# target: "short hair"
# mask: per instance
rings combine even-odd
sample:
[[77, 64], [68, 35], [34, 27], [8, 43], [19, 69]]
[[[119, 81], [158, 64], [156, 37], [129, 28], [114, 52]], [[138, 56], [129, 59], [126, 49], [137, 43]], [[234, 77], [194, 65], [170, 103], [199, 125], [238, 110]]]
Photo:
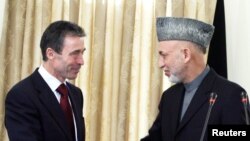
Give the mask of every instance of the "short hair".
[[205, 54], [207, 53], [207, 48], [195, 43], [193, 43], [195, 48], [202, 53]]
[[55, 52], [60, 53], [61, 53], [64, 40], [66, 36], [75, 36], [82, 37], [86, 36], [85, 32], [84, 31], [81, 27], [74, 23], [67, 21], [58, 21], [51, 23], [46, 29], [43, 34], [40, 42], [40, 46], [42, 54], [42, 59], [45, 61], [47, 61], [46, 51], [49, 47], [53, 49]]

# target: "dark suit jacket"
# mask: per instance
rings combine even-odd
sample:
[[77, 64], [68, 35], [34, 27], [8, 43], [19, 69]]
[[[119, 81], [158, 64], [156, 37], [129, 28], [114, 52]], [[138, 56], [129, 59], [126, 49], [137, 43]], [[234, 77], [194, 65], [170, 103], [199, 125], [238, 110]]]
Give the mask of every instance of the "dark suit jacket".
[[[179, 116], [182, 106], [182, 96], [184, 92], [184, 84], [177, 84], [171, 87], [163, 93], [159, 107], [159, 113], [155, 121], [149, 131], [149, 135], [140, 141], [199, 141], [209, 106], [209, 102], [210, 93], [213, 92], [217, 93], [218, 96], [216, 101], [211, 112], [210, 117], [208, 124], [246, 124], [244, 113], [244, 108], [241, 102], [241, 93], [245, 90], [238, 85], [223, 78], [218, 75], [211, 69], [207, 76], [204, 79], [197, 90], [181, 122]], [[207, 139], [207, 133], [203, 140], [206, 141]]]
[[[5, 106], [6, 106], [5, 121], [6, 129], [7, 129], [10, 141], [73, 141], [70, 137], [70, 132], [66, 125], [66, 119], [54, 94], [51, 90], [47, 84], [38, 72], [37, 68], [30, 76], [16, 84], [7, 94]], [[83, 103], [83, 96], [81, 90], [68, 82], [69, 94], [74, 114], [77, 127], [77, 133], [78, 141], [85, 141], [85, 130], [84, 119], [82, 115]]]

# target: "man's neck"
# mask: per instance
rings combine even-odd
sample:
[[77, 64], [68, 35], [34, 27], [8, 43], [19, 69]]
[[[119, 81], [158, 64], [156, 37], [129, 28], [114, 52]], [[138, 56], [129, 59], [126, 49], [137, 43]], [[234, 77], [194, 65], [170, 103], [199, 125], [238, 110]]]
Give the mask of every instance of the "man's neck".
[[43, 62], [42, 66], [46, 69], [46, 71], [56, 78], [63, 83], [63, 82], [66, 80], [62, 78], [58, 75], [57, 74], [54, 69], [53, 69], [49, 63], [51, 62]]
[[185, 83], [189, 83], [193, 81], [195, 79], [205, 70], [206, 66], [207, 65], [202, 65], [197, 67], [193, 67], [191, 66], [187, 69], [187, 73], [186, 76], [187, 76], [185, 80], [183, 81], [184, 85]]

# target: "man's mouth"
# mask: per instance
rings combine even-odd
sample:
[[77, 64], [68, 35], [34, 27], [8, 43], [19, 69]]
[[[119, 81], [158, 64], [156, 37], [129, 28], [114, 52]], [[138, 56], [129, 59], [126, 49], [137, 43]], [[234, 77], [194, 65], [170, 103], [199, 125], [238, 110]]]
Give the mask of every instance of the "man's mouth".
[[169, 77], [170, 76], [170, 72], [168, 70], [164, 70], [165, 75]]

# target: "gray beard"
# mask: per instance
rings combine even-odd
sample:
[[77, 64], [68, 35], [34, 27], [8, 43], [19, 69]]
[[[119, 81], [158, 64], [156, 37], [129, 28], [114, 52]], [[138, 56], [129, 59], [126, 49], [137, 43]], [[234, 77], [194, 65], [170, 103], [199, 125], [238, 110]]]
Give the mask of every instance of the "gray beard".
[[169, 81], [173, 83], [177, 83], [181, 82], [181, 79], [176, 76], [177, 75], [171, 74], [169, 78]]

